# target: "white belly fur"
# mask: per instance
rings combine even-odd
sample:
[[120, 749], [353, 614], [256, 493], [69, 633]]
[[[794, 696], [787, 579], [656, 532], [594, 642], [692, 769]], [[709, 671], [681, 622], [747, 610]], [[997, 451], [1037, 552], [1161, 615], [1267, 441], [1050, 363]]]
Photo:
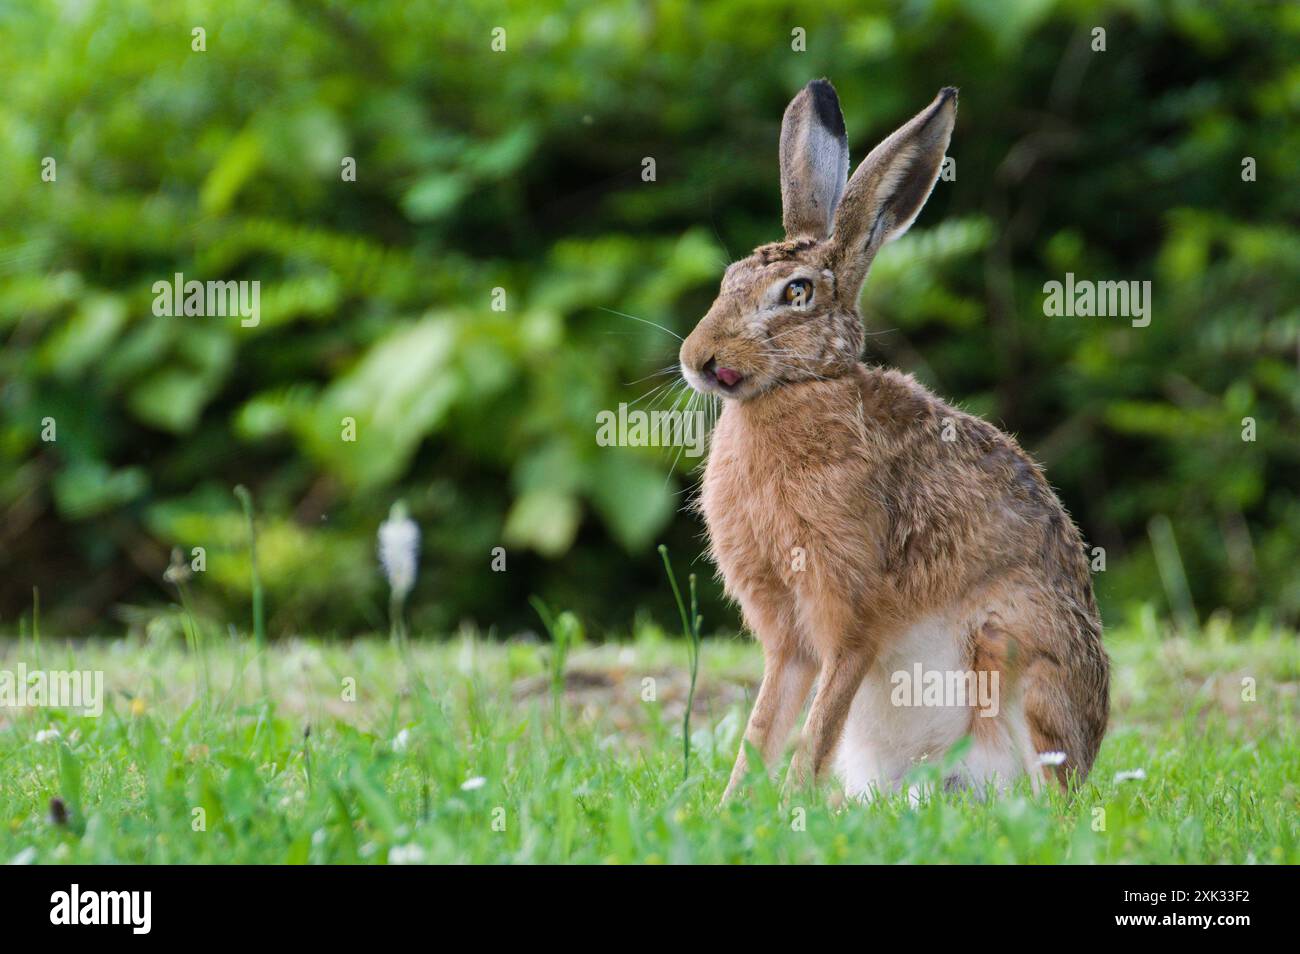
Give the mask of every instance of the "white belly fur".
[[[906, 774], [919, 763], [941, 760], [948, 749], [969, 733], [973, 711], [969, 705], [933, 706], [894, 705], [894, 672], [912, 672], [918, 662], [925, 671], [968, 671], [972, 665], [965, 633], [970, 630], [952, 617], [932, 616], [918, 621], [887, 649], [866, 676], [853, 701], [835, 757], [835, 769], [849, 796], [866, 798], [898, 790]], [[992, 719], [998, 730], [977, 738], [953, 773], [954, 781], [981, 789], [989, 782], [1001, 789], [1030, 767], [1034, 756], [1016, 687], [999, 686], [999, 713]]]

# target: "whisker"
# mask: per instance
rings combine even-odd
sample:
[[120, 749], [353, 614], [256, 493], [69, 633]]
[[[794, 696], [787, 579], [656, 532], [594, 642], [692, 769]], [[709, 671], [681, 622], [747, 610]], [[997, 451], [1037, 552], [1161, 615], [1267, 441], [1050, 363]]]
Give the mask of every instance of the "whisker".
[[[665, 489], [669, 486], [685, 448], [684, 442], [679, 445], [675, 456], [666, 476], [665, 483]], [[689, 414], [691, 401], [688, 401], [686, 413]], [[693, 401], [694, 394], [691, 400]]]
[[689, 403], [689, 395], [692, 393], [687, 385], [683, 385], [669, 392], [668, 393], [671, 399], [662, 402], [663, 409], [669, 411], [680, 411], [684, 399]]
[[[777, 340], [787, 335], [800, 330], [804, 330], [808, 327], [804, 324], [796, 324], [766, 339], [768, 342]], [[897, 332], [899, 328], [886, 329], [875, 331], [868, 331], [864, 329], [864, 335], [869, 336], [877, 336]]]
[[684, 341], [684, 338], [667, 328], [649, 320], [600, 306], [600, 310], [632, 320], [637, 321], [656, 328], [669, 334], [680, 341]]
[[778, 363], [777, 372], [796, 372], [821, 381], [828, 381], [830, 379], [813, 371], [802, 368], [796, 368], [793, 364], [787, 363], [782, 364]]
[[804, 325], [796, 325], [775, 335], [770, 336], [766, 339], [769, 343], [777, 340], [796, 331], [802, 330], [806, 330]]
[[629, 409], [642, 401], [646, 400], [668, 388], [673, 387], [674, 382], [670, 380], [662, 383], [639, 397], [628, 403]]
[[662, 369], [630, 382], [625, 382], [624, 386], [629, 387], [647, 381], [665, 374], [675, 373], [679, 371], [679, 365], [675, 364]]

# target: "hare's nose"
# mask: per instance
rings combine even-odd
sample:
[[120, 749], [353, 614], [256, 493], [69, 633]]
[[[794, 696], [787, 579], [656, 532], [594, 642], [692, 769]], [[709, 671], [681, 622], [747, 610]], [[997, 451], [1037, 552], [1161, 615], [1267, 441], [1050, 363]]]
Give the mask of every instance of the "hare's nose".
[[740, 382], [743, 376], [732, 368], [718, 366], [715, 358], [710, 358], [701, 370], [706, 379], [719, 382], [724, 386], [730, 388]]

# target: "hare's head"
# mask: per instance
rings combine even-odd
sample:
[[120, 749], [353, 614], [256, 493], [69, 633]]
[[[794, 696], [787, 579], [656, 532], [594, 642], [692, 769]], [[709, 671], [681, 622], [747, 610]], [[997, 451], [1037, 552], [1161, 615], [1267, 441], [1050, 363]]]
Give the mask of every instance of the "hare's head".
[[863, 344], [863, 330], [856, 303], [869, 266], [881, 245], [905, 232], [921, 210], [939, 174], [955, 121], [957, 91], [946, 87], [929, 106], [875, 147], [848, 179], [849, 158], [845, 127], [836, 92], [827, 80], [810, 82], [791, 102], [784, 115], [780, 139], [780, 170], [785, 240], [758, 248], [752, 255], [727, 267], [716, 302], [681, 346], [682, 373], [694, 388], [742, 400], [788, 383], [840, 376], [857, 364]]

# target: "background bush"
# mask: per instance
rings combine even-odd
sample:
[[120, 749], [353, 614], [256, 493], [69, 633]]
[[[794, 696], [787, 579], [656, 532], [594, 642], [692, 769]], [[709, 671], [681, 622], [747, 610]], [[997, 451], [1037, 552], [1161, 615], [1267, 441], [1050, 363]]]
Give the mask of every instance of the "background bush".
[[[1107, 613], [1129, 600], [1181, 601], [1180, 571], [1193, 605], [1300, 620], [1300, 440], [1299, 192], [1297, 188], [1300, 10], [1295, 5], [1135, 2], [709, 2], [347, 4], [340, 2], [26, 2], [0, 8], [0, 502], [0, 628], [13, 629], [39, 586], [46, 622], [74, 634], [110, 632], [172, 598], [161, 578], [172, 546], [207, 548], [208, 570], [194, 590], [207, 612], [242, 621], [250, 593], [244, 527], [231, 486], [245, 482], [258, 498], [272, 631], [356, 632], [384, 626], [385, 594], [374, 563], [374, 531], [395, 498], [406, 497], [425, 534], [421, 581], [412, 602], [418, 628], [436, 632], [467, 618], [508, 628], [534, 622], [526, 598], [535, 592], [600, 624], [623, 626], [640, 606], [667, 606], [655, 542], [690, 560], [700, 552], [698, 520], [680, 511], [695, 478], [670, 452], [596, 447], [595, 413], [645, 394], [660, 378], [628, 385], [674, 362], [676, 340], [611, 308], [686, 333], [708, 306], [725, 262], [779, 235], [776, 139], [783, 106], [808, 78], [830, 76], [844, 103], [854, 161], [947, 83], [962, 87], [953, 182], [941, 182], [913, 232], [880, 256], [864, 295], [870, 359], [894, 364], [1016, 434], [1042, 460], [1090, 542], [1108, 553], [1098, 586]], [[1070, 270], [1081, 278], [1153, 282], [1153, 323], [1044, 317], [1042, 284]], [[259, 279], [262, 320], [154, 317], [151, 286], [179, 271], [188, 279]], [[704, 591], [711, 624], [732, 622], [711, 583]], [[489, 572], [494, 546], [507, 547], [508, 572]], [[339, 440], [342, 417], [357, 419], [358, 442]], [[807, 30], [807, 53], [791, 52], [793, 28]], [[341, 181], [342, 157], [356, 158], [356, 182]], [[491, 51], [493, 28], [506, 28], [507, 51]], [[40, 180], [45, 156], [57, 160], [57, 181]], [[57, 442], [40, 440], [45, 417], [57, 420]], [[193, 28], [206, 29], [206, 53], [191, 50]], [[656, 159], [656, 182], [641, 180], [643, 157]], [[1257, 421], [1257, 441], [1242, 441], [1242, 418]], [[1242, 181], [1243, 158], [1256, 161], [1257, 182]], [[1092, 50], [1094, 27], [1106, 28], [1106, 51]], [[506, 292], [506, 311], [491, 310], [493, 287]]]

